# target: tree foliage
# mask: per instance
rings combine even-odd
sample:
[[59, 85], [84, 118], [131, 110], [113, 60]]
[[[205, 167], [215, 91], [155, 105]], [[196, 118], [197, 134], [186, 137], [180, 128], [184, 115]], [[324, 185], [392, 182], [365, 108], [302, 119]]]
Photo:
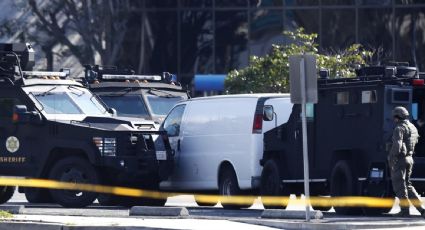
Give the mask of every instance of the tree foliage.
[[294, 31], [284, 31], [283, 34], [292, 41], [287, 44], [281, 45], [274, 44], [270, 53], [262, 57], [250, 56], [250, 65], [244, 69], [230, 71], [226, 79], [225, 84], [226, 91], [230, 93], [264, 93], [279, 92], [284, 93], [289, 92], [289, 64], [288, 57], [291, 55], [306, 53], [310, 53], [316, 56], [316, 59], [318, 68], [325, 68], [330, 70], [330, 77], [350, 77], [354, 75], [354, 70], [356, 66], [365, 64], [372, 56], [372, 52], [364, 50], [362, 46], [358, 44], [354, 44], [343, 50], [337, 53], [331, 54], [320, 54], [318, 51], [318, 45], [316, 41], [318, 34], [307, 34], [302, 27]]

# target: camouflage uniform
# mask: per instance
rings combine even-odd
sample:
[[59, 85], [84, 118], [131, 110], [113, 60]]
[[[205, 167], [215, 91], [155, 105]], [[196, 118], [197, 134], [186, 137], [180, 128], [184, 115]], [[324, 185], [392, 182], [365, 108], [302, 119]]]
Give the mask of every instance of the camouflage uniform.
[[[401, 117], [398, 121], [394, 129], [392, 139], [392, 146], [388, 158], [391, 171], [391, 177], [393, 189], [396, 195], [400, 200], [401, 213], [408, 215], [409, 211], [409, 203], [408, 201], [409, 197], [413, 205], [423, 214], [424, 210], [421, 205], [420, 197], [413, 186], [410, 180], [410, 177], [412, 173], [413, 161], [412, 154], [413, 156], [414, 149], [419, 137], [416, 127], [405, 117]], [[406, 109], [407, 115], [408, 117], [408, 113]]]

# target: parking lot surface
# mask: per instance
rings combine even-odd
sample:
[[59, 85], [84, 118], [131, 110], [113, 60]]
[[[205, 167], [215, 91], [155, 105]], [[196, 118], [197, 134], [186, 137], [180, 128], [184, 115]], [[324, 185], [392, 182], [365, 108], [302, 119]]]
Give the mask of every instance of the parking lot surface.
[[[169, 198], [166, 207], [179, 207], [186, 208], [189, 215], [185, 216], [129, 216], [129, 209], [120, 207], [101, 207], [96, 203], [89, 207], [82, 209], [67, 209], [54, 204], [28, 204], [22, 194], [16, 194], [7, 205], [22, 206], [21, 212], [10, 219], [5, 219], [0, 225], [0, 229], [22, 229], [31, 228], [32, 230], [41, 229], [153, 229], [267, 229], [275, 228], [282, 229], [394, 229], [423, 229], [425, 225], [425, 220], [421, 218], [416, 210], [411, 210], [413, 216], [409, 218], [393, 218], [390, 214], [372, 217], [360, 216], [339, 216], [333, 210], [323, 213], [324, 219], [314, 219], [307, 223], [302, 219], [267, 219], [261, 218], [263, 207], [258, 199], [250, 209], [236, 210], [225, 210], [218, 205], [214, 207], [198, 207], [191, 196], [181, 196]], [[299, 206], [289, 205], [287, 210], [298, 211], [304, 208]], [[398, 212], [398, 206], [395, 206], [390, 213]]]

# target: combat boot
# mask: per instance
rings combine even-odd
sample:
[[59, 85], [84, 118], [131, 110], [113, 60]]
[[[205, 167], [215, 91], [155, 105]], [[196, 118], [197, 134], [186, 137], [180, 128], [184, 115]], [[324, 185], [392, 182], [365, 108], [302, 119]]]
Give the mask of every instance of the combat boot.
[[[400, 212], [397, 213], [392, 216], [394, 217], [410, 217], [410, 213], [409, 208], [401, 208]], [[423, 215], [422, 212], [421, 215]], [[424, 211], [423, 213], [425, 213]]]

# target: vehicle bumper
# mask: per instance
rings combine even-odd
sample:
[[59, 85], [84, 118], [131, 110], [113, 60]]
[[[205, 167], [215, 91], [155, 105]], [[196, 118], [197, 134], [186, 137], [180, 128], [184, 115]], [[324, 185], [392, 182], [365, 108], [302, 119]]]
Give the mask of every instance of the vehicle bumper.
[[108, 174], [110, 178], [116, 181], [136, 182], [138, 181], [157, 180], [161, 181], [167, 179], [171, 175], [173, 168], [173, 164], [172, 160], [157, 160], [155, 155], [148, 155], [150, 156], [138, 157], [121, 156], [113, 157], [104, 157], [102, 166], [103, 165], [105, 169], [104, 173]]

